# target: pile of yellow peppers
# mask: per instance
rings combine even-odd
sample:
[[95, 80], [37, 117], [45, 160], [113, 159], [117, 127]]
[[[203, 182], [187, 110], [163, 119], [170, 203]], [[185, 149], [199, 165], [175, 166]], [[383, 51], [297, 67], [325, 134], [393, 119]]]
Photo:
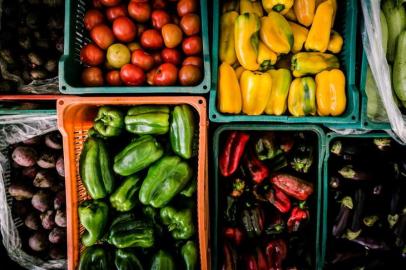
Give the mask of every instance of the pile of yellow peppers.
[[343, 37], [332, 29], [337, 9], [337, 0], [229, 0], [224, 3], [222, 10], [220, 30], [219, 56], [221, 63], [219, 70], [218, 99], [218, 110], [223, 113], [235, 114], [260, 115], [264, 113], [271, 115], [283, 115], [288, 110], [291, 115], [296, 116], [318, 115], [323, 116], [336, 116], [342, 114], [346, 108], [345, 76], [339, 68], [340, 64], [338, 58], [334, 55], [341, 51], [343, 44]]

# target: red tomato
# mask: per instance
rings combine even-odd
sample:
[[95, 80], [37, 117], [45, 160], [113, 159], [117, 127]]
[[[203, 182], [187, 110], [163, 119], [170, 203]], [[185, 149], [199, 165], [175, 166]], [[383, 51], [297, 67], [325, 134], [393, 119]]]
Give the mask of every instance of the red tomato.
[[152, 23], [153, 27], [157, 29], [161, 29], [164, 25], [168, 24], [170, 21], [171, 20], [169, 15], [166, 11], [162, 10], [154, 10], [151, 15]]
[[182, 45], [183, 52], [187, 55], [193, 55], [201, 53], [202, 49], [202, 41], [200, 37], [198, 36], [192, 36], [183, 40]]
[[171, 63], [175, 65], [179, 65], [181, 62], [181, 53], [177, 50], [176, 49], [164, 48], [161, 52], [161, 57], [164, 63]]
[[198, 15], [190, 13], [183, 16], [180, 22], [180, 26], [184, 33], [189, 36], [197, 34], [200, 32], [201, 25], [200, 22], [200, 18]]
[[141, 37], [142, 33], [146, 31], [145, 30], [148, 28], [143, 24], [137, 24], [138, 31], [137, 33], [137, 37]]
[[144, 3], [130, 2], [128, 6], [128, 12], [130, 16], [131, 17], [138, 22], [143, 23], [147, 22], [149, 19], [151, 15], [151, 9], [148, 3]]
[[165, 86], [173, 85], [176, 83], [177, 79], [177, 74], [178, 70], [177, 70], [176, 66], [170, 63], [165, 63], [161, 65], [160, 65], [157, 70], [154, 76], [154, 85]]
[[104, 62], [105, 52], [93, 44], [88, 44], [82, 48], [80, 54], [80, 60], [86, 64], [91, 66], [95, 66], [99, 65]]
[[137, 26], [127, 17], [120, 17], [116, 19], [115, 19], [112, 26], [113, 32], [117, 39], [123, 42], [130, 42], [134, 40], [136, 36], [137, 32]]
[[103, 49], [107, 49], [114, 41], [114, 36], [112, 31], [107, 25], [103, 24], [100, 24], [96, 26], [90, 31], [90, 36], [93, 41], [101, 48]]
[[155, 9], [162, 9], [166, 8], [167, 4], [165, 0], [153, 0], [152, 5], [154, 10]]
[[120, 71], [116, 70], [112, 70], [108, 72], [107, 71], [106, 77], [106, 81], [108, 85], [114, 86], [118, 86], [122, 85], [122, 84], [120, 76]]
[[101, 4], [104, 4], [102, 5], [110, 7], [118, 5], [120, 2], [120, 0], [100, 0]]
[[101, 8], [103, 6], [100, 0], [93, 0], [92, 3], [93, 1], [93, 6], [96, 8]]
[[179, 26], [178, 26], [174, 24], [167, 24], [162, 27], [161, 31], [164, 42], [166, 47], [170, 48], [174, 48], [178, 46], [182, 41], [183, 34], [182, 31]]
[[185, 65], [187, 66], [182, 66], [182, 67], [179, 71], [179, 81], [181, 85], [186, 86], [195, 85], [200, 82], [202, 78], [202, 74], [201, 69], [193, 65]]
[[119, 6], [110, 7], [106, 9], [106, 16], [109, 21], [114, 21], [116, 18], [128, 16], [128, 14], [127, 9], [125, 5], [117, 5]]
[[163, 61], [161, 55], [162, 54], [158, 51], [156, 52], [155, 52], [151, 55], [153, 56], [155, 65], [160, 65]]
[[144, 71], [140, 68], [135, 65], [131, 64], [126, 64], [121, 68], [120, 73], [120, 77], [124, 84], [133, 86], [137, 86], [142, 85], [145, 81], [146, 77]]
[[89, 31], [95, 27], [93, 26], [95, 26], [102, 23], [104, 21], [104, 17], [102, 13], [98, 10], [94, 9], [90, 9], [92, 10], [87, 11], [84, 16], [84, 22], [85, 28]]
[[153, 29], [149, 29], [142, 33], [141, 38], [141, 44], [144, 48], [149, 49], [159, 49], [163, 47], [163, 39], [161, 35], [157, 30]]
[[146, 76], [148, 78], [146, 79], [148, 84], [150, 85], [154, 85], [154, 79], [157, 68], [154, 68], [148, 72]]
[[154, 60], [153, 56], [147, 53], [141, 49], [136, 49], [132, 54], [131, 59], [131, 63], [141, 68], [146, 71], [150, 70], [154, 65]]
[[191, 65], [193, 65], [197, 67], [202, 68], [203, 64], [202, 58], [195, 56], [190, 56], [186, 58], [185, 58], [182, 64], [182, 66]]
[[197, 12], [198, 9], [197, 0], [180, 0], [177, 4], [177, 11], [179, 16], [181, 17], [189, 13], [193, 13]]
[[86, 86], [102, 86], [104, 83], [102, 71], [100, 68], [96, 67], [87, 67], [89, 68], [85, 68], [82, 72], [82, 77], [81, 75], [82, 83]]

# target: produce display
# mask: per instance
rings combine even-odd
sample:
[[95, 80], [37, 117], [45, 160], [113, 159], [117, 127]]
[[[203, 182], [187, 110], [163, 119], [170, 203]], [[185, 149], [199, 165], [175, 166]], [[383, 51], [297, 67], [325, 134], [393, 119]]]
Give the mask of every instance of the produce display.
[[52, 259], [61, 259], [66, 258], [66, 225], [64, 164], [62, 150], [62, 138], [59, 132], [56, 131], [39, 137], [35, 137], [25, 141], [17, 145], [13, 145], [10, 151], [10, 157], [13, 161], [11, 169], [11, 184], [8, 189], [8, 193], [13, 199], [13, 216], [22, 220], [23, 225], [19, 229], [23, 247], [28, 253], [45, 260]]
[[160, 86], [170, 86], [174, 85], [191, 86], [199, 84], [203, 77], [202, 43], [201, 28], [201, 19], [199, 14], [200, 2], [196, 0], [165, 1], [161, 0], [148, 1], [107, 0], [94, 1], [84, 15], [83, 21], [86, 32], [92, 41], [82, 47], [80, 53], [80, 60], [84, 66], [81, 77], [84, 86], [101, 86], [105, 85], [116, 86], [122, 85], [131, 86], [149, 85]]
[[231, 114], [262, 115], [260, 114], [277, 115], [287, 114], [297, 117], [317, 115], [322, 116], [338, 116], [344, 113], [347, 101], [346, 92], [346, 78], [340, 67], [340, 63], [337, 55], [341, 52], [343, 44], [343, 38], [340, 33], [333, 30], [337, 9], [337, 0], [318, 1], [314, 0], [228, 0], [223, 3], [220, 25], [218, 87], [217, 100], [217, 106], [220, 113]]
[[222, 269], [315, 269], [316, 203], [317, 163], [318, 155], [317, 138], [310, 132], [271, 132], [232, 131], [225, 134], [220, 143], [220, 153], [218, 164], [221, 176], [219, 180], [220, 220], [219, 234], [223, 234], [217, 244], [219, 248], [218, 257], [222, 262]]
[[199, 252], [197, 238], [196, 195], [197, 179], [196, 139], [198, 128], [193, 108], [188, 105], [167, 106], [163, 105], [140, 105], [129, 108], [105, 106], [99, 108], [92, 127], [89, 131], [80, 156], [80, 177], [88, 195], [87, 199], [80, 203], [78, 210], [79, 220], [84, 229], [80, 242], [85, 248], [80, 257], [79, 269], [90, 269], [92, 264], [100, 265], [104, 269], [197, 269], [199, 265]]
[[406, 170], [406, 148], [398, 144], [390, 138], [338, 138], [332, 142], [330, 149], [330, 157], [328, 165], [329, 178], [328, 219], [328, 231], [326, 264], [328, 269], [405, 269], [406, 265]]

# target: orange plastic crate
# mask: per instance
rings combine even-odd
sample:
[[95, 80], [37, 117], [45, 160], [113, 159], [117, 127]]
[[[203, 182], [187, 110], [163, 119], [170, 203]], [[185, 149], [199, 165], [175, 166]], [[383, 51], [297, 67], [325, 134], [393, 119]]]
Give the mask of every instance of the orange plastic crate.
[[105, 105], [126, 106], [151, 104], [152, 105], [164, 104], [169, 105], [188, 104], [196, 110], [199, 116], [199, 148], [198, 152], [197, 197], [198, 236], [199, 244], [201, 269], [209, 269], [208, 264], [210, 258], [208, 245], [209, 239], [209, 213], [207, 171], [207, 134], [208, 122], [206, 116], [206, 100], [202, 97], [165, 97], [91, 97], [87, 98], [73, 97], [65, 97], [57, 100], [58, 127], [63, 137], [65, 169], [66, 192], [67, 208], [66, 206], [67, 220], [68, 269], [72, 270], [78, 267], [80, 257], [80, 253], [83, 249], [80, 241], [80, 237], [83, 232], [84, 228], [80, 225], [77, 210], [80, 203], [89, 198], [80, 178], [79, 171], [79, 158], [83, 144], [87, 136], [87, 132], [93, 125], [93, 120], [100, 106]]

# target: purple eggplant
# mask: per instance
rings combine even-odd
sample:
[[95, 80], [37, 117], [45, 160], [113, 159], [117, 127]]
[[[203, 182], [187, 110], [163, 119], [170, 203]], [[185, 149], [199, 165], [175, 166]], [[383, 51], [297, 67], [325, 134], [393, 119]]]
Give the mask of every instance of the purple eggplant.
[[343, 233], [347, 227], [348, 222], [351, 212], [353, 208], [353, 202], [351, 197], [347, 196], [342, 199], [341, 204], [340, 210], [335, 222], [335, 226], [334, 224], [333, 229], [332, 235], [336, 237], [340, 237]]
[[358, 189], [357, 189], [354, 195], [354, 210], [350, 227], [347, 229], [346, 236], [347, 239], [352, 240], [356, 238], [360, 235], [361, 231], [362, 218], [364, 210], [366, 195], [364, 190], [360, 188]]
[[373, 178], [371, 174], [359, 168], [356, 168], [352, 165], [346, 165], [339, 169], [338, 172], [343, 178], [350, 180], [359, 181], [363, 181], [370, 180]]

